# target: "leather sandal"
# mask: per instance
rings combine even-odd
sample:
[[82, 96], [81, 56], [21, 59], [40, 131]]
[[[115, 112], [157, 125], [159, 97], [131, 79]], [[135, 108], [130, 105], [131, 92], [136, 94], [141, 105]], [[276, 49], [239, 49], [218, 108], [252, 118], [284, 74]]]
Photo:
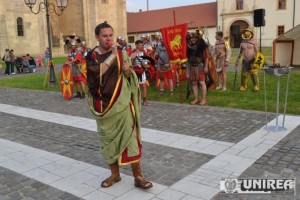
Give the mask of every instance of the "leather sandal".
[[116, 177], [110, 176], [110, 177], [106, 179], [101, 183], [101, 187], [106, 188], [112, 186], [113, 184], [118, 182], [121, 181], [121, 177], [120, 176]]
[[191, 105], [194, 105], [198, 103], [198, 99], [196, 97], [191, 103]]
[[158, 96], [162, 96], [163, 95], [163, 91], [158, 91], [160, 92], [156, 95]]
[[206, 104], [206, 99], [203, 99], [200, 101], [200, 105], [203, 106]]
[[138, 187], [142, 189], [148, 189], [153, 187], [153, 184], [149, 181], [148, 181], [141, 177], [137, 177], [139, 178], [135, 178], [134, 183], [135, 181], [135, 187]]

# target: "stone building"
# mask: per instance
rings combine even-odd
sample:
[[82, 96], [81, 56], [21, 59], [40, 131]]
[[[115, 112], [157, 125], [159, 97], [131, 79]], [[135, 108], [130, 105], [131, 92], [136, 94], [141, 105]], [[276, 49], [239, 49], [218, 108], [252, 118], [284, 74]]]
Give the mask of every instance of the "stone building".
[[205, 37], [207, 41], [214, 41], [214, 36], [217, 24], [217, 3], [215, 2], [202, 4], [192, 5], [170, 8], [154, 10], [147, 11], [141, 12], [127, 12], [127, 26], [128, 42], [134, 46], [135, 40], [140, 39], [141, 36], [145, 34], [150, 34], [153, 40], [156, 32], [165, 27], [172, 26], [176, 24], [180, 24], [187, 23], [189, 32], [193, 32], [200, 27], [206, 27], [207, 33]]
[[[94, 34], [94, 27], [98, 24], [106, 20], [114, 27], [115, 35], [127, 36], [131, 44], [143, 34], [149, 33], [153, 36], [156, 31], [166, 26], [171, 26], [174, 24], [189, 23], [189, 31], [193, 31], [200, 27], [206, 26], [208, 31], [207, 37], [211, 44], [215, 44], [214, 35], [217, 30], [223, 31], [225, 36], [230, 36], [230, 43], [232, 47], [238, 47], [241, 41], [240, 32], [248, 27], [253, 28], [256, 39], [260, 39], [260, 31], [261, 29], [262, 46], [272, 46], [272, 41], [281, 34], [289, 30], [300, 23], [300, 0], [218, 0], [212, 3], [202, 4], [134, 13], [126, 13], [126, 0], [69, 0], [68, 5], [63, 14], [60, 16], [50, 12], [51, 32], [51, 36], [53, 44], [53, 56], [62, 56], [66, 55], [67, 51], [64, 41], [67, 36], [75, 34], [83, 40], [87, 41], [88, 46], [92, 47], [97, 45]], [[0, 0], [0, 50], [2, 55], [5, 48], [14, 49], [16, 55], [22, 55], [28, 53], [35, 55], [43, 53], [48, 44], [48, 38], [45, 12], [34, 15], [26, 5], [23, 0]], [[258, 28], [254, 27], [253, 11], [257, 9], [265, 9], [265, 26]], [[39, 3], [45, 0], [37, 0], [37, 4], [33, 7], [33, 11], [37, 11]], [[56, 5], [56, 0], [48, 0], [52, 3]]]
[[[260, 30], [261, 32], [261, 45], [271, 47], [273, 40], [283, 33], [291, 29], [300, 23], [300, 0], [216, 0], [216, 2], [186, 6], [163, 9], [146, 11], [127, 14], [128, 31], [128, 41], [132, 43], [133, 41], [137, 39], [143, 34], [148, 33], [153, 36], [158, 29], [167, 26], [172, 26], [175, 19], [177, 23], [189, 23], [189, 31], [193, 31], [199, 27], [207, 27], [208, 39], [212, 45], [215, 41], [214, 37], [216, 31], [224, 31], [224, 37], [229, 37], [231, 47], [238, 48], [242, 40], [240, 32], [249, 27], [253, 30], [256, 38], [260, 40]], [[260, 27], [254, 27], [254, 10], [258, 9], [264, 9], [265, 14], [264, 18], [265, 26]]]
[[[108, 21], [113, 27], [116, 35], [126, 35], [127, 28], [126, 11], [126, 0], [69, 0], [67, 7], [61, 16], [58, 16], [54, 13], [50, 13], [51, 35], [53, 46], [53, 56], [66, 56], [67, 50], [64, 41], [70, 35], [76, 34], [81, 40], [85, 40], [90, 47], [94, 47], [97, 43], [94, 32], [95, 26], [104, 21]], [[33, 14], [23, 0], [0, 0], [0, 43], [1, 55], [6, 48], [14, 49], [16, 55], [22, 55], [29, 53], [33, 55], [37, 55], [43, 53], [48, 45], [48, 38], [45, 12], [41, 12], [38, 14]], [[37, 4], [33, 7], [33, 11], [38, 12], [39, 2], [45, 2], [42, 0], [37, 0]], [[57, 13], [61, 12], [56, 6], [56, 0], [50, 0], [51, 3], [55, 5]]]
[[[217, 29], [223, 31], [225, 36], [230, 36], [230, 43], [232, 47], [238, 47], [241, 41], [240, 32], [248, 27], [249, 27], [254, 31], [256, 39], [260, 39], [260, 30], [261, 32], [261, 36], [262, 46], [272, 46], [273, 40], [283, 33], [291, 29], [300, 23], [300, 0], [217, 0], [218, 8]], [[258, 27], [254, 27], [254, 10], [258, 9], [263, 9], [265, 13], [264, 20], [266, 26]]]

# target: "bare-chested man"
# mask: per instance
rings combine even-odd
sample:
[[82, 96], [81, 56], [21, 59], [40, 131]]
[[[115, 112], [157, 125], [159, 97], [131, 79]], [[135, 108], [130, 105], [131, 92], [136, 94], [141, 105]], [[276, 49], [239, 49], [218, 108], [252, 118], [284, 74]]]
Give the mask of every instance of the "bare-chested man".
[[224, 40], [223, 37], [223, 32], [219, 31], [217, 31], [215, 37], [216, 41], [214, 51], [214, 55], [216, 55], [216, 68], [218, 80], [218, 85], [216, 88], [216, 90], [220, 90], [221, 89], [224, 91], [226, 91], [226, 84], [227, 80], [226, 71], [226, 67], [228, 67], [229, 60], [231, 55], [231, 49], [226, 45]]
[[259, 86], [258, 73], [257, 69], [253, 67], [253, 64], [255, 60], [256, 53], [258, 52], [257, 43], [255, 39], [253, 39], [254, 34], [253, 33], [250, 29], [245, 29], [247, 30], [242, 31], [242, 37], [244, 40], [241, 44], [237, 59], [236, 58], [236, 63], [235, 65], [236, 69], [237, 69], [241, 55], [243, 55], [242, 68], [241, 81], [241, 85], [240, 90], [244, 92], [247, 88], [248, 78], [249, 71], [254, 87], [254, 91], [259, 91]]

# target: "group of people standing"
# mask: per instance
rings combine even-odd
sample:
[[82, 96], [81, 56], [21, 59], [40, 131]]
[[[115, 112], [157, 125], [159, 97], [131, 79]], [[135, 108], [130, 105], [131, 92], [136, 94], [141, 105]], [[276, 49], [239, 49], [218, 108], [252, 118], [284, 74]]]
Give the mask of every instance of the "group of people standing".
[[[155, 38], [152, 42], [149, 34], [142, 35], [140, 39], [135, 41], [135, 49], [132, 49], [130, 45], [128, 45], [123, 37], [118, 37], [117, 40], [118, 49], [123, 50], [127, 53], [133, 66], [133, 69], [138, 79], [142, 94], [142, 105], [149, 105], [147, 98], [147, 88], [152, 80], [156, 78], [159, 82], [159, 87], [160, 91], [157, 96], [162, 96], [164, 89], [164, 79], [167, 79], [169, 83], [170, 95], [173, 96], [173, 82], [172, 67], [170, 63], [170, 59], [163, 42], [161, 38], [161, 34], [157, 32], [155, 35]], [[155, 71], [155, 66], [156, 68], [156, 74]]]
[[[187, 72], [186, 72], [190, 87], [194, 94], [194, 100], [190, 102], [193, 105], [197, 104], [199, 101], [202, 106], [206, 104], [206, 93], [208, 88], [205, 83], [206, 77], [206, 72], [207, 74], [209, 69], [208, 67], [210, 59], [212, 59], [212, 54], [215, 58], [215, 69], [217, 76], [216, 90], [226, 91], [227, 80], [227, 76], [226, 72], [229, 64], [229, 60], [231, 56], [231, 49], [229, 43], [228, 38], [223, 39], [223, 32], [217, 30], [215, 37], [216, 41], [213, 52], [211, 55], [207, 43], [202, 39], [201, 34], [193, 33], [187, 36], [187, 53], [188, 57]], [[253, 88], [254, 91], [259, 91], [258, 70], [254, 66], [255, 58], [258, 51], [257, 46], [257, 41], [253, 38], [254, 34], [249, 28], [241, 32], [243, 40], [240, 46], [238, 54], [235, 65], [235, 70], [237, 70], [239, 63], [240, 58], [243, 57], [242, 66], [241, 81], [241, 85], [240, 90], [244, 92], [247, 88], [248, 82], [248, 74], [250, 73], [253, 83], [254, 87]], [[200, 99], [198, 96], [198, 90], [199, 86], [202, 95]]]
[[[157, 65], [156, 77], [160, 80], [158, 97], [163, 95], [165, 79], [169, 82], [170, 95], [173, 96], [173, 92], [174, 86], [171, 71], [172, 69], [168, 53], [160, 34], [156, 33], [154, 42], [150, 40], [150, 35], [146, 35], [139, 40], [135, 41], [135, 49], [133, 50], [123, 37], [118, 37], [116, 44], [114, 40], [114, 31], [111, 25], [106, 22], [103, 22], [95, 27], [95, 37], [100, 45], [91, 49], [87, 48], [85, 42], [81, 42], [81, 46], [79, 49], [74, 41], [70, 43], [72, 49], [65, 64], [72, 65], [73, 79], [76, 85], [77, 92], [74, 97], [85, 98], [85, 83], [87, 86], [87, 96], [89, 108], [97, 123], [97, 130], [99, 135], [100, 147], [100, 151], [107, 163], [112, 174], [100, 184], [103, 188], [109, 187], [121, 180], [119, 167], [125, 165], [131, 165], [134, 178], [134, 185], [139, 188], [146, 189], [153, 187], [152, 183], [143, 176], [141, 169], [141, 161], [142, 151], [140, 113], [141, 105], [148, 105], [147, 98], [147, 82], [150, 78], [154, 66]], [[209, 67], [209, 62], [215, 55], [216, 69], [218, 76], [218, 85], [216, 89], [226, 91], [226, 70], [231, 52], [223, 38], [223, 33], [219, 31], [215, 33], [217, 40], [213, 54], [210, 53], [208, 45], [200, 35], [196, 33], [192, 33], [188, 39], [187, 44], [187, 54], [188, 58], [187, 69], [187, 78], [189, 83], [190, 89], [194, 94], [194, 100], [190, 103], [193, 105], [199, 104], [203, 106], [206, 104], [206, 97], [207, 87], [205, 82]], [[244, 36], [244, 41], [241, 45], [236, 64], [238, 65], [239, 60], [242, 55], [244, 56], [243, 64], [247, 66], [242, 69], [242, 82], [241, 91], [245, 88], [244, 81], [249, 69], [252, 76], [256, 74], [251, 67], [255, 56], [256, 46], [252, 38]], [[87, 75], [85, 78], [80, 66], [82, 63], [82, 59], [86, 59]], [[201, 92], [201, 99], [198, 93], [199, 87]], [[258, 84], [255, 80], [259, 81], [254, 78], [254, 83]]]
[[7, 49], [6, 48], [5, 53], [2, 59], [5, 63], [6, 67], [5, 71], [5, 75], [15, 74], [15, 70], [14, 72], [16, 58], [14, 54], [14, 50], [13, 49], [9, 50], [11, 49]]
[[[187, 42], [187, 53], [188, 61], [186, 65], [186, 74], [189, 85], [189, 90], [193, 92], [194, 98], [191, 102], [192, 106], [198, 103], [202, 106], [206, 105], [207, 100], [206, 96], [208, 88], [206, 84], [207, 74], [209, 71], [209, 64], [212, 58], [215, 60], [215, 70], [217, 75], [216, 90], [227, 91], [227, 69], [231, 55], [231, 50], [228, 38], [223, 39], [223, 32], [217, 30], [215, 37], [216, 41], [213, 52], [209, 52], [209, 45], [202, 37], [202, 33], [197, 32], [193, 33], [188, 33]], [[165, 88], [165, 83], [167, 83], [170, 91], [170, 95], [174, 96], [174, 72], [175, 74], [175, 80], [178, 79], [177, 70], [173, 68], [167, 50], [161, 37], [160, 33], [156, 33], [154, 41], [151, 41], [149, 34], [145, 35], [142, 35], [141, 39], [135, 42], [135, 50], [132, 50], [130, 45], [128, 45], [123, 37], [117, 37], [118, 47], [126, 51], [130, 57], [133, 65], [133, 70], [136, 72], [142, 92], [142, 105], [148, 105], [147, 98], [147, 83], [154, 71], [154, 63], [149, 61], [152, 59], [155, 61], [156, 71], [156, 80], [158, 81], [159, 89], [158, 96], [162, 96]], [[244, 92], [247, 88], [248, 75], [250, 72], [254, 87], [254, 91], [259, 91], [259, 84], [257, 74], [257, 69], [252, 68], [255, 58], [257, 51], [258, 53], [256, 40], [253, 37], [253, 33], [250, 29], [246, 29], [242, 33], [243, 42], [241, 44], [236, 63], [236, 70], [239, 63], [239, 59], [243, 56], [241, 82], [240, 90]], [[199, 89], [201, 92], [201, 97], [199, 97]]]

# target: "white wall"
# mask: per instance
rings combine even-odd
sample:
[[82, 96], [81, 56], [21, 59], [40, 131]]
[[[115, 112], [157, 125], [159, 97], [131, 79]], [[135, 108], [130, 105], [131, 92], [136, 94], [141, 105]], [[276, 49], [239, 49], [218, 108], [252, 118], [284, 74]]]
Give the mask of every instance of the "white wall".
[[292, 47], [292, 43], [285, 43], [287, 42], [281, 43], [280, 42], [275, 44], [276, 46], [275, 63], [280, 63], [281, 66], [289, 66], [291, 63]]
[[[225, 36], [229, 33], [230, 27], [233, 22], [237, 20], [243, 20], [249, 23], [253, 28], [253, 10], [258, 9], [265, 9], [265, 26], [261, 27], [262, 33], [262, 46], [272, 46], [273, 40], [277, 38], [277, 26], [285, 26], [285, 32], [293, 28], [293, 12], [294, 0], [287, 0], [287, 8], [284, 10], [278, 10], [277, 7], [278, 0], [244, 0], [244, 10], [236, 10], [236, 0], [217, 0], [218, 6], [218, 18], [217, 25], [218, 29], [224, 32]], [[295, 26], [300, 23], [300, 0], [296, 0], [295, 19]], [[256, 27], [258, 28], [254, 28], [254, 32], [257, 39], [259, 39], [260, 33], [260, 28]]]
[[292, 64], [299, 66], [300, 66], [300, 58], [299, 54], [300, 50], [300, 39], [299, 37], [296, 41], [295, 39], [294, 48], [293, 62]]

